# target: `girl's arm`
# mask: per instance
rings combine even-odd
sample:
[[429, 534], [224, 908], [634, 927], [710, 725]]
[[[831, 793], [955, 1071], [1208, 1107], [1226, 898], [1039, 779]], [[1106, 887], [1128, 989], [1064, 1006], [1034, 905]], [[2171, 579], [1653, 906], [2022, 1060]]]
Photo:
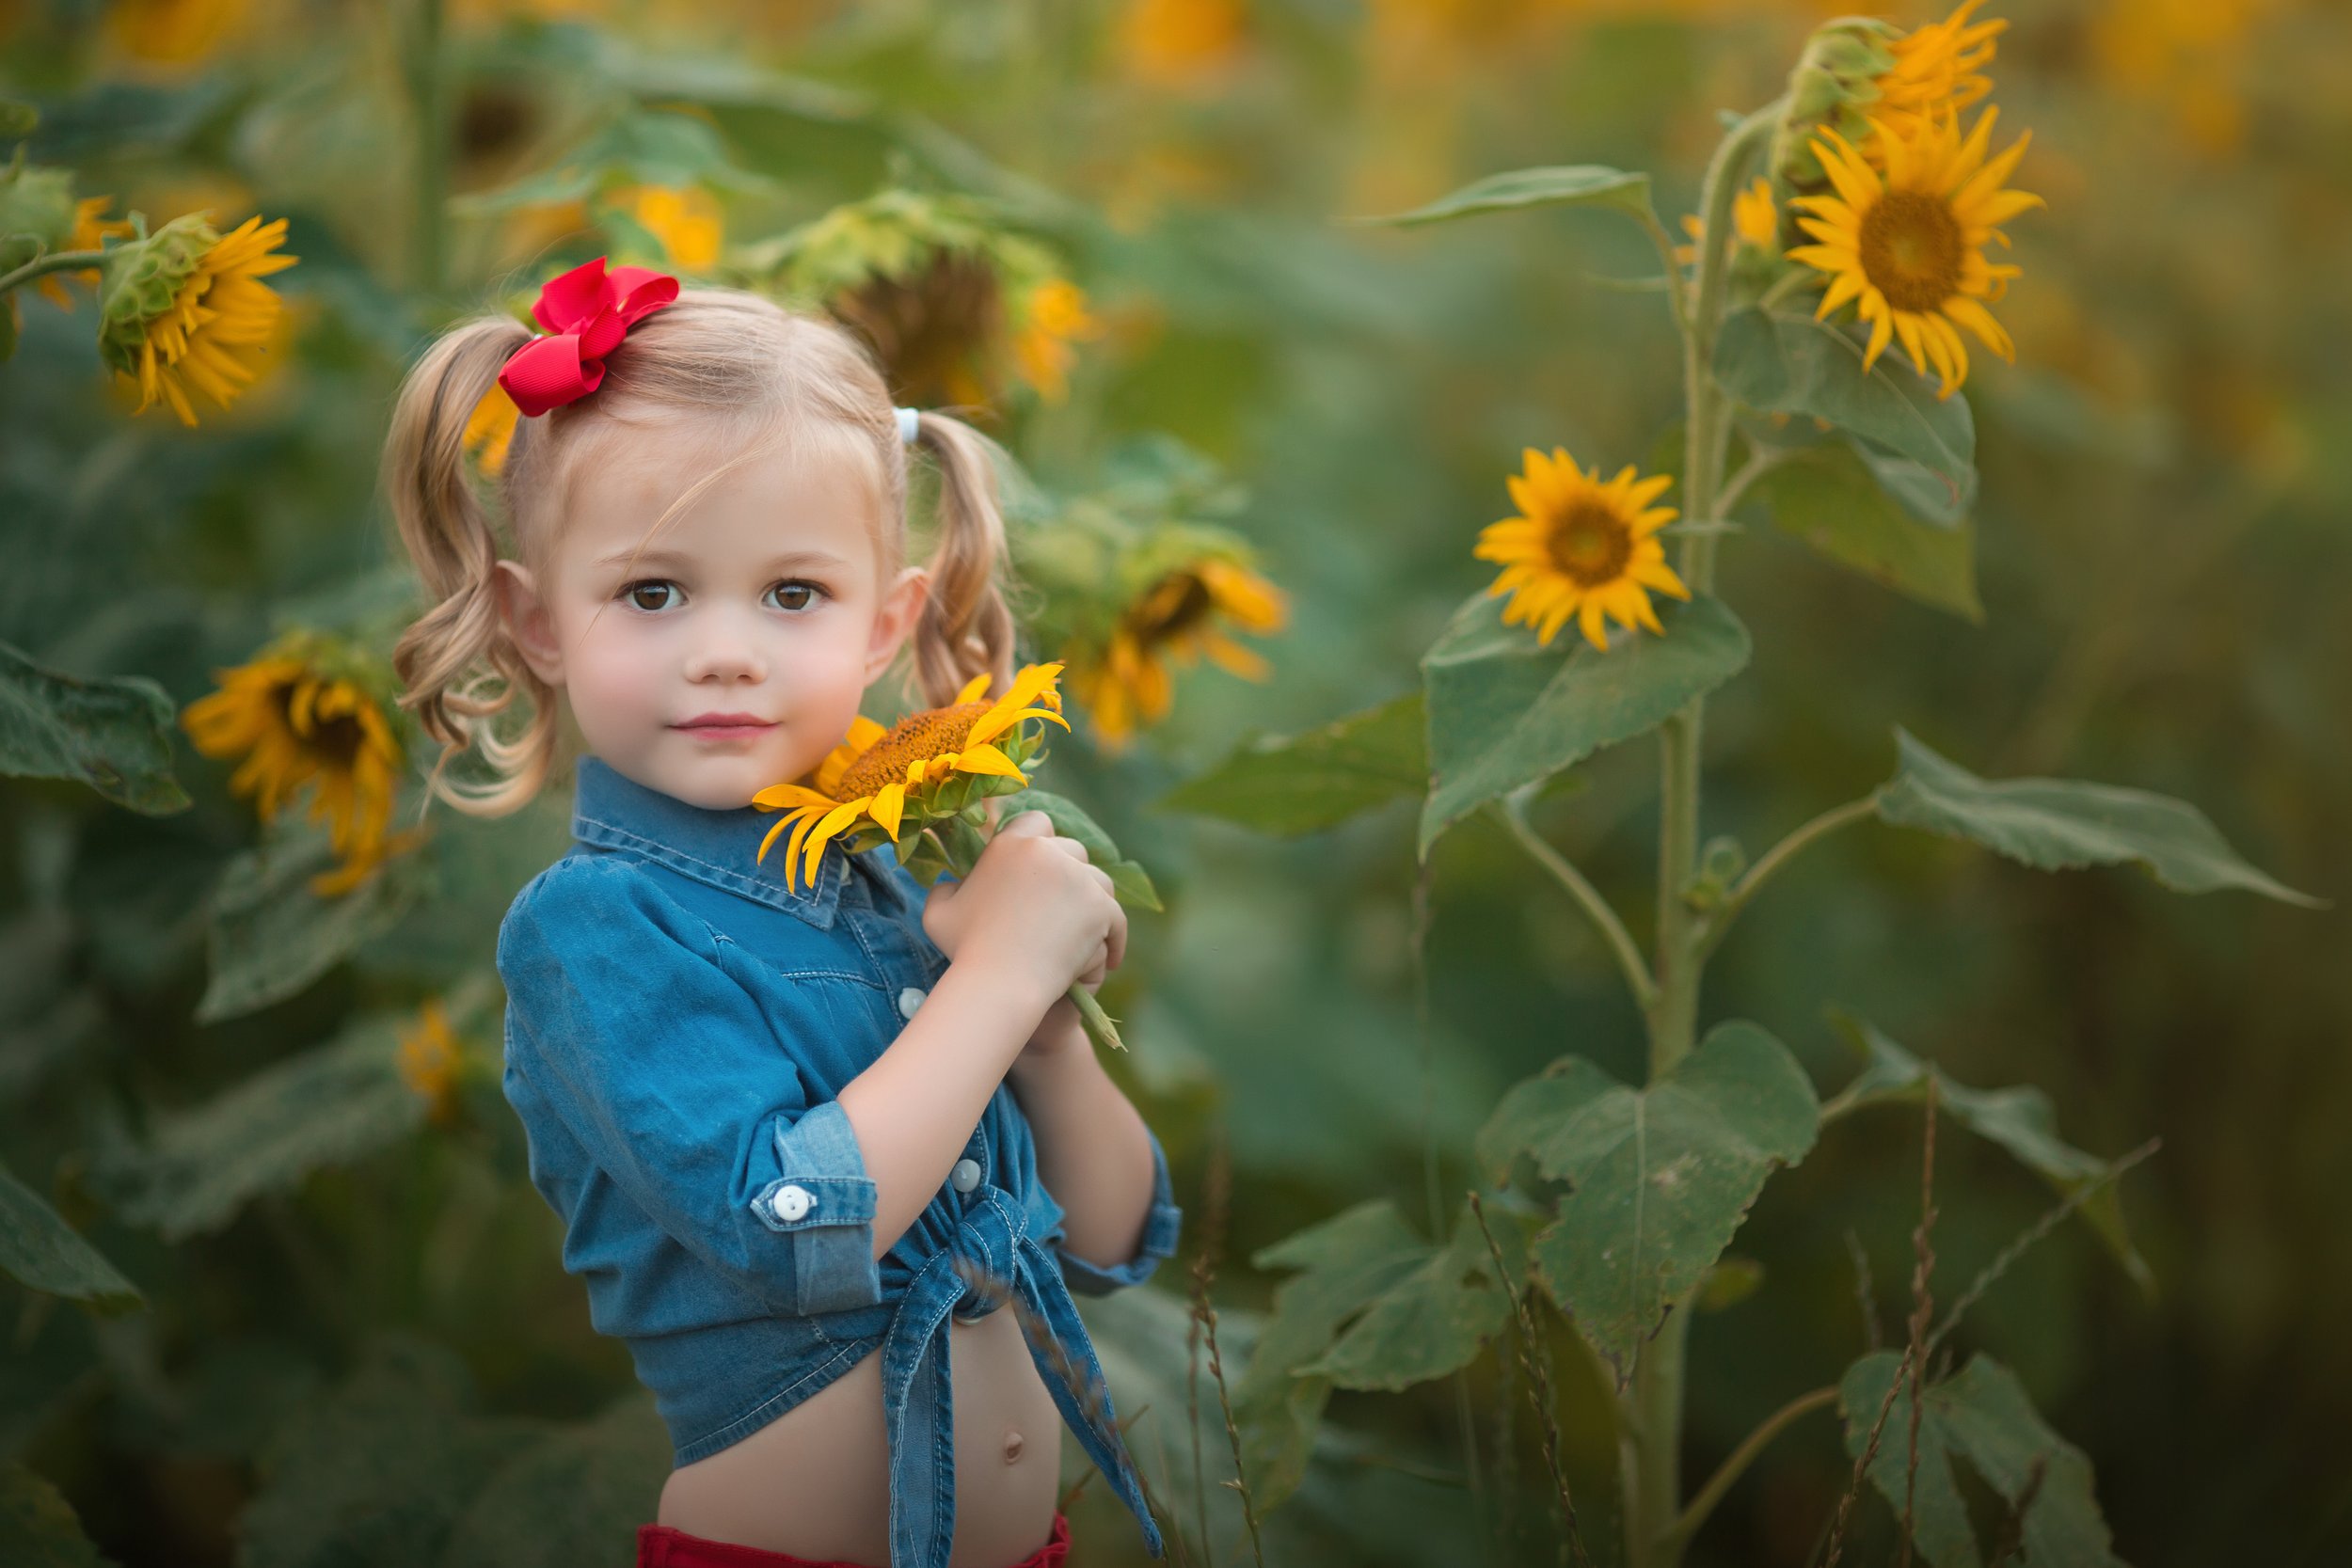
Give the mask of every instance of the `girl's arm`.
[[1082, 1261], [1113, 1270], [1137, 1256], [1154, 1194], [1155, 1160], [1145, 1122], [1102, 1065], [1073, 1007], [1057, 1006], [1006, 1075], [1032, 1128], [1040, 1180], [1065, 1210], [1063, 1251]]

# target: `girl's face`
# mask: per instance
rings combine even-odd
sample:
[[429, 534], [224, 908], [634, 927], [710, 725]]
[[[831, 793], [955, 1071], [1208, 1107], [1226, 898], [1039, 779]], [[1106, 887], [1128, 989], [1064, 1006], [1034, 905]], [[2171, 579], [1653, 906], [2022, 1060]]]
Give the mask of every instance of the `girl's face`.
[[646, 535], [675, 499], [724, 459], [690, 442], [653, 435], [612, 454], [580, 481], [545, 583], [517, 562], [501, 560], [496, 583], [501, 617], [530, 668], [566, 695], [587, 748], [628, 778], [700, 807], [739, 809], [759, 789], [806, 774], [846, 734], [866, 687], [887, 668], [913, 626], [929, 584], [924, 569], [909, 566], [888, 584], [880, 582], [868, 486], [848, 463], [765, 452], [723, 474], [650, 539]]

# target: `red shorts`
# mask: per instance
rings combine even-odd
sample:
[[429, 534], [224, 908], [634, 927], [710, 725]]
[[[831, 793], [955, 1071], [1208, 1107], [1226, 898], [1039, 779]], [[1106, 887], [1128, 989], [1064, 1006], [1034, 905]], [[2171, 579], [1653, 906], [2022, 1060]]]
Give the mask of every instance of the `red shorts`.
[[[817, 1561], [791, 1554], [707, 1539], [667, 1526], [648, 1522], [638, 1527], [638, 1568], [861, 1568], [865, 1565]], [[1033, 1554], [1006, 1568], [1063, 1568], [1069, 1552], [1069, 1528], [1067, 1518], [1057, 1510], [1054, 1516], [1048, 1541]]]

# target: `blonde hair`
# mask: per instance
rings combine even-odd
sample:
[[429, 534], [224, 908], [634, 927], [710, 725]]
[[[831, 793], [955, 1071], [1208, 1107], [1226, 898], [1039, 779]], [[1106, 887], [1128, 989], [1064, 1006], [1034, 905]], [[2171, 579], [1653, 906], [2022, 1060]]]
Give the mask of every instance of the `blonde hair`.
[[[518, 422], [494, 486], [512, 536], [512, 555], [545, 584], [576, 480], [620, 432], [683, 418], [738, 451], [673, 501], [655, 532], [721, 474], [765, 450], [860, 458], [878, 503], [880, 579], [886, 586], [904, 565], [910, 459], [884, 380], [868, 349], [843, 325], [739, 290], [691, 289], [637, 324], [606, 359], [603, 383], [584, 398]], [[558, 770], [558, 694], [531, 670], [499, 617], [493, 578], [502, 545], [468, 466], [466, 436], [470, 418], [510, 355], [534, 333], [508, 315], [481, 315], [453, 325], [429, 347], [402, 383], [383, 452], [382, 476], [390, 514], [433, 605], [401, 635], [391, 658], [404, 690], [398, 702], [441, 747], [426, 792], [474, 816], [501, 816], [527, 804]], [[915, 438], [938, 470], [937, 529], [928, 594], [911, 638], [914, 680], [927, 705], [941, 705], [983, 670], [1002, 688], [1011, 680], [1015, 626], [1006, 596], [1012, 585], [991, 442], [965, 423], [940, 412], [922, 412]], [[478, 748], [496, 782], [471, 787], [442, 777], [448, 763]], [[518, 735], [501, 736], [493, 721], [520, 699], [529, 718]]]

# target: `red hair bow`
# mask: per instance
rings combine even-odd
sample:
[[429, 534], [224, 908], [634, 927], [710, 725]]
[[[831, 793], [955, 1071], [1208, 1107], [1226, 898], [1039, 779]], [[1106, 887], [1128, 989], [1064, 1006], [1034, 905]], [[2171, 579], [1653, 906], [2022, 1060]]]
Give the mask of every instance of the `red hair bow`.
[[535, 417], [596, 390], [604, 376], [603, 357], [614, 350], [636, 322], [675, 301], [680, 289], [676, 277], [634, 265], [605, 270], [607, 258], [600, 256], [544, 283], [531, 312], [549, 335], [533, 338], [508, 357], [498, 381], [525, 417]]

